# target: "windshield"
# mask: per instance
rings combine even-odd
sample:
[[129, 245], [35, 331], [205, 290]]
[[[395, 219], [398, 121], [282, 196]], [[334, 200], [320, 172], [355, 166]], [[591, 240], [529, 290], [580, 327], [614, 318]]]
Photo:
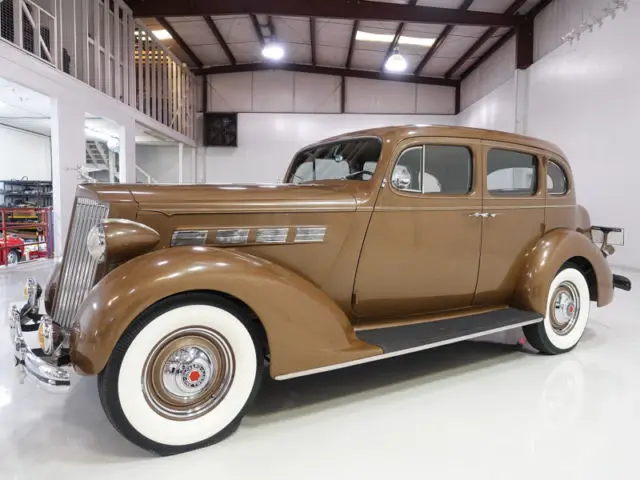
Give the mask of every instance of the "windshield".
[[361, 138], [324, 144], [308, 148], [298, 153], [293, 162], [292, 170], [285, 183], [300, 183], [318, 180], [330, 180], [343, 179], [367, 181], [372, 178], [380, 156], [382, 145], [380, 139], [374, 138]]

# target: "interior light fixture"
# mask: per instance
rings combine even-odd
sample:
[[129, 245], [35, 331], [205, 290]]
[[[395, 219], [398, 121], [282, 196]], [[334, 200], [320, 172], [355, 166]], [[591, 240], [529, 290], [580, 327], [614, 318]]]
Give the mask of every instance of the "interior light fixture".
[[269, 42], [265, 44], [262, 53], [263, 57], [272, 60], [281, 60], [284, 56], [284, 49], [280, 44]]
[[[362, 31], [358, 30], [356, 33], [356, 40], [383, 43], [390, 43], [394, 40], [395, 36], [394, 34], [381, 34]], [[405, 36], [400, 36], [397, 44], [431, 47], [435, 42], [435, 38], [428, 38]]]
[[160, 29], [156, 30], [153, 30], [152, 33], [158, 40], [168, 40], [172, 38], [171, 34], [165, 29]]
[[399, 52], [397, 48], [396, 48], [391, 56], [387, 60], [385, 64], [385, 69], [390, 72], [404, 72], [407, 68], [407, 62], [405, 58]]

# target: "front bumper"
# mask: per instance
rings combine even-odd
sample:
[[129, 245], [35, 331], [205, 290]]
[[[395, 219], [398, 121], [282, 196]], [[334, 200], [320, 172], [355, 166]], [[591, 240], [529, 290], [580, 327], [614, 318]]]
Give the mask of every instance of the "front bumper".
[[46, 390], [53, 392], [68, 392], [71, 383], [69, 370], [59, 365], [59, 360], [56, 356], [48, 357], [39, 349], [32, 350], [25, 341], [23, 327], [29, 322], [33, 322], [27, 330], [37, 330], [37, 324], [23, 313], [30, 310], [26, 308], [19, 310], [14, 306], [9, 310], [9, 323], [11, 340], [14, 347], [15, 366], [18, 371], [21, 380], [26, 378]]

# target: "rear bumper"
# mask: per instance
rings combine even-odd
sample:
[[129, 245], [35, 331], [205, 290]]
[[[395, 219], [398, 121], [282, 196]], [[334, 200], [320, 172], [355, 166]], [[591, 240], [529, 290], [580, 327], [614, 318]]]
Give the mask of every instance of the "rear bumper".
[[613, 284], [614, 288], [617, 288], [626, 291], [630, 291], [632, 287], [630, 279], [621, 275], [614, 274], [613, 277]]

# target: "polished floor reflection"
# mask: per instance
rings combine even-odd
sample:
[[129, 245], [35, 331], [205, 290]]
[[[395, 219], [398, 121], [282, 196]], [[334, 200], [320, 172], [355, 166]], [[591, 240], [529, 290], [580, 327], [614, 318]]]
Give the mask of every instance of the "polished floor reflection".
[[[175, 457], [157, 458], [131, 445], [112, 429], [100, 408], [94, 378], [79, 378], [67, 396], [52, 395], [15, 382], [8, 335], [0, 335], [0, 480], [29, 480], [54, 476], [69, 479], [151, 478], [288, 479], [432, 478], [437, 479], [574, 479], [635, 478], [637, 449], [635, 434], [640, 428], [640, 360], [638, 311], [640, 304], [638, 293], [617, 291], [615, 303], [605, 309], [592, 309], [591, 322], [579, 347], [569, 354], [552, 357], [539, 356], [510, 344], [478, 342], [460, 344], [316, 376], [281, 382], [267, 380], [254, 406], [236, 434], [219, 445]], [[0, 271], [0, 307], [4, 315], [9, 301], [20, 299], [24, 279], [31, 275], [45, 282], [51, 265], [45, 262], [15, 270]], [[626, 272], [638, 285], [640, 274]]]

